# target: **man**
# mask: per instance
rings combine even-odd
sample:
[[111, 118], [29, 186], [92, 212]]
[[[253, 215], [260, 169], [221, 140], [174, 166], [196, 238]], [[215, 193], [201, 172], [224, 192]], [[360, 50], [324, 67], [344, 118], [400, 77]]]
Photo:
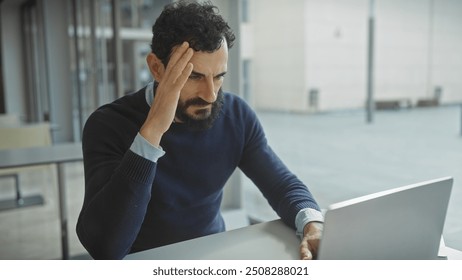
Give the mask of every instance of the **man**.
[[260, 189], [278, 215], [302, 237], [300, 255], [302, 259], [314, 258], [322, 231], [322, 217], [317, 204], [305, 185], [292, 174], [268, 146], [263, 130], [254, 112], [237, 96], [223, 92], [221, 88], [227, 69], [228, 49], [232, 47], [234, 36], [228, 25], [209, 3], [202, 4], [181, 2], [166, 6], [153, 27], [152, 52], [147, 57], [147, 64], [155, 81], [137, 92], [123, 97], [98, 109], [89, 118], [83, 131], [83, 146], [86, 190], [84, 201], [77, 225], [77, 233], [83, 245], [94, 258], [105, 259], [119, 259], [130, 253], [223, 231], [225, 227], [220, 211], [223, 185], [238, 166]]

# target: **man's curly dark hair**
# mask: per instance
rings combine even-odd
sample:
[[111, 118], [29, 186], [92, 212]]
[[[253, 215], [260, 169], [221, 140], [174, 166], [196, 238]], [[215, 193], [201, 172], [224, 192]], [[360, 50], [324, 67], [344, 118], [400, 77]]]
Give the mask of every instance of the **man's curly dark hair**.
[[209, 2], [201, 3], [181, 1], [166, 5], [163, 11], [156, 21], [152, 28], [153, 35], [151, 45], [151, 50], [162, 62], [165, 67], [168, 63], [172, 48], [186, 41], [189, 43], [190, 47], [197, 51], [213, 52], [219, 49], [223, 42], [223, 38], [225, 39], [229, 48], [231, 48], [235, 39], [233, 32], [225, 20], [218, 13], [218, 8]]

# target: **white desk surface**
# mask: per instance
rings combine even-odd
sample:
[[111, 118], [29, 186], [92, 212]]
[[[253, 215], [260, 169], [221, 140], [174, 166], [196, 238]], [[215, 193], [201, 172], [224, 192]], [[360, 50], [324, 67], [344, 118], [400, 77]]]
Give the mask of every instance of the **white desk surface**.
[[181, 242], [128, 255], [125, 259], [152, 259], [175, 260], [207, 259], [216, 260], [248, 259], [251, 260], [282, 260], [299, 259], [298, 247], [300, 242], [293, 229], [289, 228], [280, 220], [275, 220], [221, 233], [211, 235]]
[[[299, 260], [299, 248], [300, 242], [294, 230], [285, 225], [281, 220], [276, 220], [234, 230], [202, 237], [152, 249], [127, 255], [125, 260]], [[450, 260], [462, 260], [462, 251], [443, 246], [440, 250], [440, 255], [445, 256]]]
[[439, 252], [439, 255], [443, 257], [446, 256], [448, 260], [462, 260], [462, 251], [461, 251], [448, 247], [444, 245], [444, 242], [442, 242]]

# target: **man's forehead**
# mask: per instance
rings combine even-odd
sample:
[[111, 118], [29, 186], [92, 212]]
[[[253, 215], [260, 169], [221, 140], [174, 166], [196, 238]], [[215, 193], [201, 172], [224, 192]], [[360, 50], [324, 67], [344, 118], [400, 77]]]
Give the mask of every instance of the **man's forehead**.
[[218, 74], [222, 72], [226, 71], [227, 67], [228, 57], [228, 52], [227, 47], [222, 45], [221, 48], [213, 52], [208, 52], [198, 51], [194, 53], [190, 61], [193, 63], [195, 72], [201, 73], [205, 74], [211, 71], [215, 73], [212, 74]]

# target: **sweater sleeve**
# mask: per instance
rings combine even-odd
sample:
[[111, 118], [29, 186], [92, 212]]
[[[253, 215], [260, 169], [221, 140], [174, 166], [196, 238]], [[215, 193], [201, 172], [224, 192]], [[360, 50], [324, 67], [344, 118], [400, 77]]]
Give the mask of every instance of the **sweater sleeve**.
[[320, 211], [319, 207], [306, 185], [301, 182], [286, 166], [271, 148], [268, 143], [262, 127], [255, 113], [249, 107], [245, 114], [245, 130], [243, 134], [245, 135], [245, 145], [242, 158], [239, 166], [246, 176], [248, 176], [260, 190], [271, 206], [287, 225], [295, 229], [295, 219], [297, 214], [303, 209], [310, 208]]
[[125, 131], [120, 127], [116, 129], [110, 129], [104, 119], [91, 117], [85, 126], [82, 139], [84, 160], [85, 178], [85, 194], [83, 206], [77, 224], [77, 233], [81, 242], [94, 259], [120, 259], [130, 252], [131, 247], [137, 236], [143, 222], [151, 196], [151, 190], [156, 171], [156, 163], [145, 158], [135, 153], [119, 139], [129, 138], [122, 135], [117, 135], [118, 131]]

